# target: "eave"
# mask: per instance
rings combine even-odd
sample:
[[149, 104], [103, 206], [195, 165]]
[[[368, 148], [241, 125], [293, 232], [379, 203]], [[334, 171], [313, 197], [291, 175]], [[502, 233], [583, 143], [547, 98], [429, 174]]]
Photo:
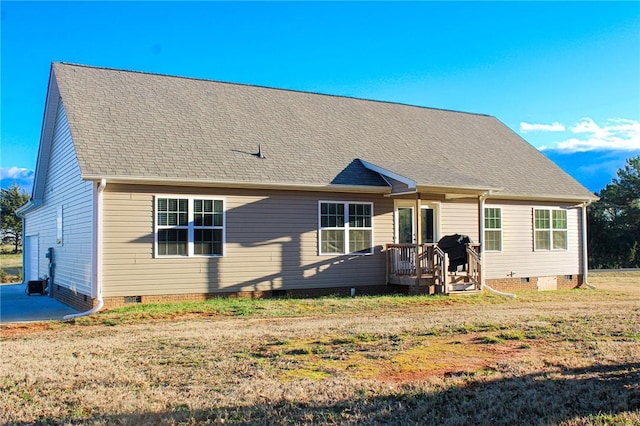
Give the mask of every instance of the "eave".
[[105, 179], [111, 184], [147, 185], [168, 186], [194, 187], [215, 188], [259, 189], [326, 192], [388, 194], [391, 192], [391, 188], [387, 186], [341, 185], [339, 184], [315, 184], [283, 183], [248, 182], [232, 181], [217, 181], [193, 179], [188, 180], [177, 178], [167, 178], [132, 176], [114, 176], [82, 175], [83, 180], [98, 181]]

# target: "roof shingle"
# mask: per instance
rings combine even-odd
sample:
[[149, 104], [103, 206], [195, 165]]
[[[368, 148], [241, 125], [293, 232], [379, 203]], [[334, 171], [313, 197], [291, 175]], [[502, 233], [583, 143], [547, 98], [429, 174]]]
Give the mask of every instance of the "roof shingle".
[[[500, 188], [499, 193], [514, 196], [594, 198], [590, 192], [494, 117], [390, 103], [269, 88], [59, 63], [53, 63], [53, 70], [67, 116], [83, 176], [158, 179], [185, 181], [303, 185], [384, 185], [380, 177], [353, 160], [361, 159], [414, 181], [420, 186], [439, 186], [469, 188]], [[255, 157], [259, 143], [263, 149], [266, 159]]]

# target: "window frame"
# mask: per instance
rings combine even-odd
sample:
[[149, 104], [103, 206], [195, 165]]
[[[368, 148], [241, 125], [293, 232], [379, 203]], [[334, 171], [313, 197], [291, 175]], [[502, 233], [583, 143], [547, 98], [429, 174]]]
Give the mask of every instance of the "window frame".
[[[153, 253], [153, 257], [158, 259], [179, 258], [217, 258], [225, 256], [227, 218], [226, 217], [226, 201], [224, 197], [173, 194], [154, 194], [153, 211], [154, 242]], [[159, 225], [158, 220], [158, 203], [160, 199], [182, 199], [187, 200], [187, 225], [177, 225], [173, 226], [167, 225]], [[187, 249], [186, 254], [173, 254], [167, 255], [159, 254], [159, 231], [165, 229], [180, 229], [187, 230]], [[204, 226], [202, 225], [195, 226], [195, 200], [207, 201], [211, 201], [215, 204], [216, 200], [222, 202], [222, 225]], [[195, 254], [195, 229], [217, 230], [221, 230], [221, 245], [219, 254]], [[213, 213], [215, 215], [215, 206]]]
[[[318, 231], [317, 238], [318, 244], [317, 251], [319, 256], [359, 255], [372, 255], [374, 252], [374, 203], [365, 201], [352, 201], [330, 200], [318, 200]], [[343, 227], [322, 227], [322, 204], [335, 204], [343, 206]], [[370, 226], [357, 227], [351, 227], [349, 221], [349, 205], [365, 205], [369, 206], [370, 212]], [[323, 240], [323, 231], [343, 231], [344, 250], [341, 252], [322, 252]], [[357, 251], [353, 252], [349, 251], [350, 241], [350, 231], [354, 230], [362, 230], [370, 232], [371, 243], [368, 251]]]
[[[503, 228], [502, 211], [502, 207], [494, 207], [492, 206], [488, 207], [484, 206], [484, 214], [483, 218], [484, 222], [483, 227], [484, 233], [483, 237], [484, 251], [489, 252], [503, 252]], [[495, 210], [499, 212], [499, 217], [500, 227], [495, 228], [491, 228], [487, 226], [487, 210]], [[499, 249], [489, 249], [487, 246], [487, 231], [499, 232]]]
[[[553, 251], [566, 251], [569, 249], [568, 218], [568, 209], [548, 207], [534, 207], [532, 212], [533, 238], [533, 243], [534, 251], [540, 251], [544, 252]], [[539, 211], [544, 211], [548, 212], [549, 222], [549, 228], [539, 228], [537, 225], [537, 217], [536, 213]], [[562, 247], [556, 248], [554, 244], [554, 233], [564, 233], [565, 235], [564, 241], [566, 246]], [[539, 247], [537, 235], [538, 232], [548, 232], [549, 235], [547, 239], [548, 247]], [[564, 228], [556, 228], [554, 214], [556, 212], [564, 212]]]

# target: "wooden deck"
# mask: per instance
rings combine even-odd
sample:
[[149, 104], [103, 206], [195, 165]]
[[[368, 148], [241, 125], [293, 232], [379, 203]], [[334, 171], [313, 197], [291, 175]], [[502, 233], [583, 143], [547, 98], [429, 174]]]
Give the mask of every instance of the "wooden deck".
[[481, 271], [480, 244], [466, 244], [466, 251], [467, 256], [465, 269], [453, 272], [448, 271], [449, 267], [449, 256], [435, 243], [427, 244], [387, 244], [385, 248], [387, 256], [387, 283], [409, 287], [409, 291], [431, 294], [461, 294], [481, 291]]

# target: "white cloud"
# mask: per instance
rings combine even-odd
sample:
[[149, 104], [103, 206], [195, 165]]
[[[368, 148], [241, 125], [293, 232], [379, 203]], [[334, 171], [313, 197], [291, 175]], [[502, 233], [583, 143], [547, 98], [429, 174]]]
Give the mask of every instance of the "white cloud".
[[562, 123], [555, 122], [551, 124], [536, 124], [521, 122], [520, 125], [520, 131], [524, 133], [533, 131], [552, 132], [561, 132], [566, 130], [564, 125], [560, 124]]
[[593, 151], [597, 150], [618, 151], [640, 151], [640, 121], [619, 118], [607, 120], [603, 125], [600, 125], [590, 118], [584, 118], [568, 129], [576, 136], [556, 143], [553, 148], [565, 153]]
[[25, 168], [13, 167], [4, 167], [0, 169], [0, 188], [10, 188], [15, 182], [24, 192], [30, 193], [33, 185], [34, 177], [34, 171]]
[[33, 175], [33, 171], [25, 168], [13, 167], [6, 167], [8, 168], [2, 167], [4, 168], [0, 168], [0, 179], [4, 180], [5, 179], [22, 179], [29, 178]]

